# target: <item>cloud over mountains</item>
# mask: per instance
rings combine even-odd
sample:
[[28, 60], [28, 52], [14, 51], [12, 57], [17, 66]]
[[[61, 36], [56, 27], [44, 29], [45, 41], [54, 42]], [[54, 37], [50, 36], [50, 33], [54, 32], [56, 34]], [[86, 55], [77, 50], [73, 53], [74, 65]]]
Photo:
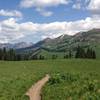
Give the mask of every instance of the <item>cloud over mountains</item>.
[[83, 20], [72, 21], [66, 22], [67, 21], [63, 22], [58, 22], [44, 23], [40, 24], [38, 23], [28, 22], [22, 23], [18, 23], [16, 19], [14, 18], [10, 18], [6, 20], [1, 21], [0, 24], [0, 42], [10, 42], [17, 39], [28, 36], [29, 35], [34, 35], [32, 36], [37, 35], [42, 37], [39, 38], [45, 37], [49, 37], [54, 38], [60, 35], [65, 34], [73, 35], [74, 34], [81, 31], [85, 31], [89, 30], [93, 28], [99, 28], [100, 26], [100, 19], [98, 19], [87, 17], [89, 18], [87, 18]]
[[[85, 31], [89, 30], [93, 28], [100, 28], [100, 17], [99, 19], [100, 13], [100, 0], [84, 0], [84, 3], [83, 0], [75, 0], [77, 1], [73, 3], [73, 0], [21, 0], [21, 2], [19, 2], [19, 4], [21, 8], [18, 10], [7, 10], [1, 9], [0, 12], [0, 16], [4, 16], [8, 17], [5, 19], [1, 19], [0, 22], [0, 44], [1, 42], [3, 43], [10, 42], [26, 37], [30, 35], [34, 37], [33, 38], [36, 36], [39, 36], [39, 38], [44, 38], [49, 37], [54, 38], [61, 35], [66, 34], [72, 35], [76, 33], [81, 31]], [[72, 9], [75, 9], [80, 10], [84, 5], [85, 10], [90, 12], [92, 13], [91, 16], [89, 16], [83, 19], [80, 19], [72, 21], [57, 21], [46, 23], [46, 21], [43, 23], [38, 23], [40, 22], [34, 23], [34, 21], [19, 21], [19, 20], [22, 16], [24, 20], [25, 17], [24, 14], [19, 10], [25, 8], [27, 8], [25, 9], [31, 8], [35, 9], [37, 11], [42, 15], [48, 17], [53, 16], [51, 15], [55, 12], [49, 11], [46, 9], [49, 7], [57, 7], [61, 5], [66, 5], [66, 6], [70, 4], [71, 3], [73, 4], [71, 5]], [[67, 7], [66, 8], [67, 10]]]

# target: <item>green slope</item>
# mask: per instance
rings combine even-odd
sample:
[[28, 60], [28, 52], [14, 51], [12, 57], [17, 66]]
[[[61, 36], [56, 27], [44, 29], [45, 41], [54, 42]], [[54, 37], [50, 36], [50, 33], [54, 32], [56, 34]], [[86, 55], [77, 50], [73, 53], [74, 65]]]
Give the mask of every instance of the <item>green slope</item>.
[[[69, 54], [67, 53], [71, 50], [74, 54], [76, 51], [75, 51], [76, 49], [75, 48], [79, 45], [84, 48], [86, 48], [90, 47], [94, 49], [95, 51], [96, 49], [97, 57], [98, 58], [100, 58], [100, 29], [95, 29], [91, 30], [87, 32], [85, 32], [79, 33], [73, 36], [69, 36], [67, 35], [58, 37], [58, 38], [51, 40], [47, 41], [49, 42], [43, 43], [45, 44], [41, 47], [46, 48], [45, 50], [49, 51], [48, 53], [48, 55], [53, 53], [52, 52], [56, 53], [55, 54], [57, 53], [59, 57], [62, 53], [62, 55], [67, 54]], [[47, 55], [47, 52], [46, 53]], [[59, 52], [61, 53], [58, 53]]]

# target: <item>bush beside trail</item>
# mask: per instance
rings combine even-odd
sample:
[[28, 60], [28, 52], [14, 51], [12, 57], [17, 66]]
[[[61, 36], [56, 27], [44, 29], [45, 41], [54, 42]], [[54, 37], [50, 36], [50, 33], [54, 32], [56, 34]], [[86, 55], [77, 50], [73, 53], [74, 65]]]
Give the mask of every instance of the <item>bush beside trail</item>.
[[49, 81], [47, 85], [44, 89], [43, 93], [44, 97], [43, 100], [51, 100], [49, 99], [56, 100], [99, 100], [100, 98], [100, 92], [98, 91], [100, 88], [100, 82], [99, 80], [95, 80], [94, 77], [99, 75], [95, 74], [95, 73], [84, 74], [86, 75], [79, 73], [55, 73], [51, 75], [51, 79]]

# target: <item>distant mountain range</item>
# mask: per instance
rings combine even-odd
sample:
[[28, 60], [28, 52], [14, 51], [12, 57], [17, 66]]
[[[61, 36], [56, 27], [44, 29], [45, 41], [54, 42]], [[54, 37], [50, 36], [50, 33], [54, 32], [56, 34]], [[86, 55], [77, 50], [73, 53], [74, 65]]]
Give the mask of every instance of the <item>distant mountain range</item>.
[[74, 47], [74, 46], [78, 45], [87, 46], [85, 45], [89, 45], [93, 44], [91, 45], [95, 44], [95, 45], [100, 43], [100, 29], [92, 29], [94, 30], [89, 30], [91, 31], [77, 33], [76, 35], [72, 36], [67, 35], [63, 35], [59, 37], [53, 39], [47, 38], [41, 41], [40, 41], [33, 45], [29, 46], [25, 48], [22, 49], [25, 50], [37, 48], [43, 48], [47, 49], [54, 50], [58, 51], [65, 50], [68, 48]]
[[10, 49], [8, 48], [19, 49], [29, 47], [33, 45], [33, 43], [20, 42], [18, 43], [13, 44], [9, 43], [0, 43], [0, 48], [5, 48], [3, 47]]
[[8, 48], [12, 48], [17, 49], [15, 50], [19, 53], [29, 53], [30, 55], [30, 56], [35, 54], [40, 55], [40, 54], [43, 55], [47, 56], [48, 55], [56, 54], [60, 54], [62, 53], [63, 55], [69, 51], [70, 50], [74, 52], [75, 52], [75, 48], [79, 45], [85, 48], [90, 47], [95, 49], [98, 54], [99, 57], [100, 55], [100, 29], [92, 29], [92, 30], [85, 32], [80, 32], [75, 35], [71, 36], [67, 35], [62, 35], [58, 37], [53, 39], [47, 38], [43, 40], [36, 43], [37, 44], [27, 43], [23, 42], [14, 44], [0, 44], [1, 49], [2, 48], [4, 47]]
[[83, 47], [84, 48], [90, 47], [95, 49], [97, 53], [97, 56], [100, 57], [100, 29], [92, 29], [92, 30], [85, 32], [80, 32], [73, 36], [66, 35], [62, 35], [58, 37], [53, 39], [47, 38], [43, 40], [38, 42], [35, 44], [25, 48], [18, 49], [17, 51], [21, 53], [29, 53], [30, 51], [30, 55], [35, 55], [33, 54], [41, 55], [45, 55], [47, 58], [48, 54], [50, 56], [53, 54], [64, 55], [64, 54], [69, 52], [70, 49], [71, 51], [75, 52], [75, 49], [78, 45]]

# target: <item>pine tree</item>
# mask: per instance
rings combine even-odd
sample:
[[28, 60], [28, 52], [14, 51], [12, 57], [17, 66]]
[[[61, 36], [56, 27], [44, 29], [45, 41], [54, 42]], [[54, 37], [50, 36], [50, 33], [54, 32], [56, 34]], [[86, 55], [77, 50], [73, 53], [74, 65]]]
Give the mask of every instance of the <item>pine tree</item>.
[[82, 53], [81, 48], [79, 45], [76, 49], [75, 59], [76, 58], [81, 58], [82, 57]]
[[40, 55], [39, 58], [40, 60], [44, 60], [44, 56]]
[[0, 60], [2, 60], [2, 49], [0, 49]]
[[3, 48], [2, 55], [2, 60], [7, 60], [7, 53], [6, 48]]
[[64, 54], [64, 59], [67, 59], [68, 57], [67, 53], [65, 56]]
[[73, 51], [69, 50], [69, 58], [72, 58], [72, 52]]
[[92, 59], [96, 59], [96, 55], [95, 51], [91, 48], [92, 49], [88, 48], [86, 54], [86, 58]]
[[75, 58], [86, 58], [86, 54], [85, 49], [79, 46], [76, 48], [76, 51]]
[[96, 54], [94, 50], [93, 50], [92, 54], [92, 58], [95, 59], [96, 59]]
[[21, 55], [20, 54], [16, 54], [15, 59], [17, 61], [23, 60], [21, 58]]
[[57, 55], [52, 55], [52, 59], [57, 59]]

